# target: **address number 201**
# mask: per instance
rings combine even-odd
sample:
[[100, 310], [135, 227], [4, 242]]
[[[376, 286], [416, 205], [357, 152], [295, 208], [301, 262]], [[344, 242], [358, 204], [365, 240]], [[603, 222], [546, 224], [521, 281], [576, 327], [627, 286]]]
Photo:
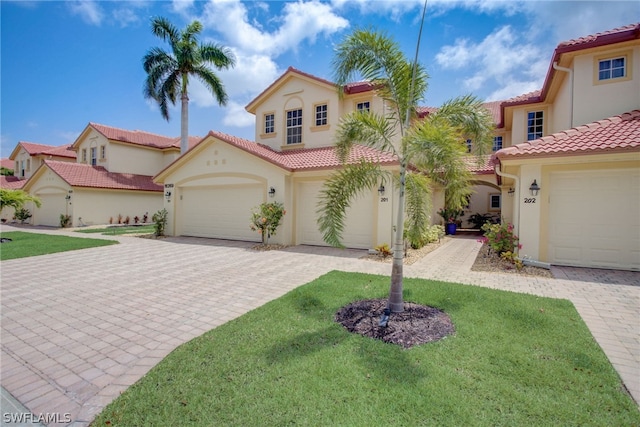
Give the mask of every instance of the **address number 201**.
[[524, 203], [536, 203], [536, 198], [525, 198], [524, 201]]
[[381, 197], [380, 200], [380, 202], [388, 202], [388, 198], [386, 197]]

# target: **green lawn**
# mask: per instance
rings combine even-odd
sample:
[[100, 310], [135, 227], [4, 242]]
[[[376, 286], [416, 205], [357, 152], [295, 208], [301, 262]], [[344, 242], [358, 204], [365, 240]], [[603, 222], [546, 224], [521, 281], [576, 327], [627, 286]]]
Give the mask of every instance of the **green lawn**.
[[82, 233], [98, 233], [108, 235], [138, 234], [150, 234], [154, 233], [154, 224], [144, 224], [146, 225], [112, 226], [114, 227], [97, 228], [79, 229], [74, 231]]
[[454, 337], [408, 349], [349, 333], [332, 319], [341, 306], [359, 299], [385, 297], [389, 284], [388, 277], [338, 272], [333, 272], [179, 347], [112, 403], [95, 419], [94, 426], [174, 425], [191, 426], [277, 426], [288, 425], [309, 426], [339, 425], [358, 426], [635, 426], [640, 425], [640, 411], [624, 390], [617, 374], [570, 302], [444, 282], [405, 279], [405, 300], [439, 307], [450, 315], [457, 329]]
[[119, 243], [117, 241], [87, 238], [81, 238], [16, 231], [14, 232], [6, 232], [0, 233], [0, 237], [12, 239], [12, 242], [0, 243], [0, 260], [6, 260], [33, 256], [75, 250], [102, 246]]

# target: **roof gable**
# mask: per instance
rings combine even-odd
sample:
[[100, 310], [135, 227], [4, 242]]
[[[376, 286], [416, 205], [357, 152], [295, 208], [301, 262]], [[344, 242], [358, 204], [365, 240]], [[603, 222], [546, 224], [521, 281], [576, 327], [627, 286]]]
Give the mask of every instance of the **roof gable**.
[[495, 153], [495, 157], [501, 160], [505, 160], [515, 158], [597, 154], [612, 152], [624, 152], [629, 151], [640, 152], [640, 110], [633, 111], [546, 136], [541, 138], [501, 149]]
[[[89, 133], [91, 128], [109, 140], [129, 144], [156, 149], [180, 149], [180, 137], [170, 137], [139, 130], [127, 130], [123, 129], [90, 122], [85, 129], [80, 135], [73, 145], [75, 149]], [[192, 147], [202, 139], [197, 136], [189, 136], [189, 147]]]
[[43, 172], [46, 167], [57, 175], [68, 184], [73, 187], [98, 188], [104, 189], [127, 190], [148, 191], [163, 192], [163, 187], [153, 182], [151, 176], [123, 173], [116, 173], [108, 172], [105, 168], [78, 163], [64, 162], [49, 160], [45, 160], [35, 173], [27, 182], [27, 187], [30, 187], [32, 182], [36, 180]]
[[19, 141], [8, 159], [15, 159], [22, 148], [31, 156], [39, 156], [37, 155], [50, 156], [63, 157], [72, 159], [76, 159], [76, 153], [70, 144], [66, 144], [59, 146], [54, 146], [24, 141]]

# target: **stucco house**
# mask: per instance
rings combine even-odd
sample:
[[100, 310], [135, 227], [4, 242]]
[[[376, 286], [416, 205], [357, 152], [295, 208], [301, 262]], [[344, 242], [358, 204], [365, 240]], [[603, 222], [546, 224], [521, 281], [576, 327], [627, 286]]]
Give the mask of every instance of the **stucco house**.
[[[388, 107], [369, 82], [360, 82], [344, 85], [344, 96], [340, 99], [336, 84], [290, 67], [278, 79], [247, 105], [246, 109], [256, 117], [255, 142], [212, 131], [192, 149], [157, 175], [153, 180], [165, 186], [165, 207], [169, 213], [167, 234], [255, 241], [260, 241], [260, 236], [249, 229], [250, 210], [264, 202], [277, 201], [283, 203], [287, 212], [280, 228], [271, 241], [284, 244], [326, 245], [317, 227], [317, 211], [320, 191], [327, 178], [341, 166], [335, 154], [333, 138], [341, 116], [355, 110], [364, 109], [382, 112]], [[383, 191], [382, 186], [363, 195], [349, 207], [342, 243], [347, 247], [368, 249], [384, 243], [392, 244], [397, 197], [395, 188], [387, 182]], [[487, 158], [480, 164], [470, 159], [469, 168], [475, 175], [477, 184], [499, 195], [500, 191], [493, 169]], [[389, 171], [398, 170], [398, 162], [388, 154], [358, 145], [351, 154], [350, 163], [364, 158], [376, 161]], [[444, 194], [435, 189], [432, 220], [440, 222], [436, 212], [443, 205]], [[433, 110], [425, 107], [418, 112], [423, 116]], [[484, 209], [484, 200], [474, 208]]]
[[69, 162], [76, 162], [76, 154], [69, 144], [58, 146], [53, 146], [42, 144], [23, 141], [19, 141], [9, 157], [13, 164], [12, 168], [15, 176], [22, 180], [27, 180], [43, 162], [45, 159]]
[[507, 101], [501, 104], [505, 147], [495, 153], [494, 162], [502, 190], [503, 216], [515, 225], [522, 247], [520, 255], [552, 264], [576, 266], [640, 270], [640, 23], [560, 43], [554, 51], [542, 89]]
[[[129, 219], [132, 224], [136, 216], [141, 221], [146, 213], [149, 218], [163, 206], [163, 187], [152, 182], [152, 177], [180, 155], [179, 138], [173, 138], [141, 131], [131, 131], [90, 122], [69, 149], [74, 154], [73, 162], [63, 162], [54, 158], [42, 160], [23, 186], [24, 190], [40, 198], [42, 202], [42, 207], [29, 206], [32, 213], [31, 223], [37, 225], [60, 226], [60, 215], [68, 215], [73, 226], [115, 223]], [[201, 138], [189, 138], [192, 145]]]

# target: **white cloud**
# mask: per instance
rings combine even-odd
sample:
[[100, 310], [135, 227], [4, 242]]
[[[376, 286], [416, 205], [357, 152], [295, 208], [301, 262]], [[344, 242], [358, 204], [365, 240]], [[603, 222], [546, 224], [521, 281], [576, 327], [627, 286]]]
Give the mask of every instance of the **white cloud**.
[[173, 0], [172, 3], [172, 10], [177, 13], [183, 15], [184, 15], [188, 14], [190, 10], [191, 10], [194, 3], [194, 0]]
[[[445, 69], [464, 70], [473, 70], [471, 74], [463, 78], [463, 83], [468, 90], [477, 91], [488, 85], [504, 88], [504, 92], [511, 92], [513, 88], [520, 86], [515, 95], [527, 92], [529, 87], [540, 88], [544, 76], [544, 72], [548, 59], [548, 55], [544, 55], [536, 45], [521, 42], [517, 34], [508, 25], [496, 30], [477, 43], [464, 39], [457, 40], [453, 46], [444, 46], [436, 56], [436, 62]], [[500, 89], [494, 93], [501, 93]]]
[[122, 28], [126, 27], [131, 24], [137, 23], [140, 19], [134, 10], [129, 8], [120, 8], [122, 9], [117, 9], [112, 12], [115, 22]]
[[225, 108], [225, 115], [223, 119], [223, 123], [225, 126], [242, 127], [249, 127], [255, 125], [255, 116], [249, 113], [245, 110], [244, 106], [237, 102], [231, 101]]
[[98, 3], [90, 0], [75, 0], [67, 3], [68, 6], [73, 14], [78, 15], [86, 22], [92, 25], [101, 25], [102, 20], [104, 16], [102, 9]]

